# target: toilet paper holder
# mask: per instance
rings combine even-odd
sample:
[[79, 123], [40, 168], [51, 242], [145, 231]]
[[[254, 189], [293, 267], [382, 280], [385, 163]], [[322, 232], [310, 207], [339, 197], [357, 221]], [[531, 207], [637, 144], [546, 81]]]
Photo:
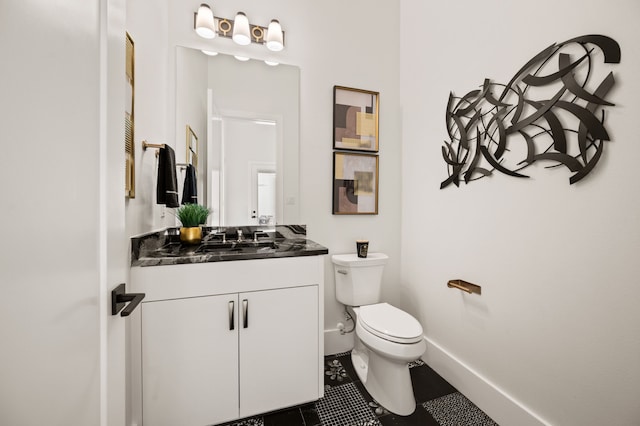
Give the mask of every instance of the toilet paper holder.
[[459, 279], [449, 280], [446, 287], [452, 288], [456, 288], [465, 292], [469, 294], [475, 293], [479, 295], [481, 294], [481, 286]]

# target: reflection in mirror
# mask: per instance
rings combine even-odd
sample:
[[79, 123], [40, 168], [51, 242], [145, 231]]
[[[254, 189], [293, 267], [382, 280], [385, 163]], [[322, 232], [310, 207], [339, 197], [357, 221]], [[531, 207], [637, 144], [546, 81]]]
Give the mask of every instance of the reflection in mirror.
[[190, 164], [197, 169], [198, 165], [198, 138], [191, 127], [188, 124], [186, 127], [186, 143], [185, 141], [186, 149], [186, 163]]
[[299, 223], [298, 137], [299, 68], [287, 65], [269, 66], [260, 61], [241, 62], [228, 55], [207, 56], [198, 50], [177, 46], [176, 91], [176, 129], [184, 129], [188, 123], [198, 137], [198, 193], [200, 202], [213, 210], [208, 223], [213, 226], [256, 225], [269, 225]]

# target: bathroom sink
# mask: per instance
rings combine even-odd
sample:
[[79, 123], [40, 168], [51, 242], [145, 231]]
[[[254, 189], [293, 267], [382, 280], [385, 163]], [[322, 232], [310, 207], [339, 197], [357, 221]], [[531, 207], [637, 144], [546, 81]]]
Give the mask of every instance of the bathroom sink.
[[206, 253], [213, 252], [247, 252], [247, 253], [260, 251], [273, 250], [278, 249], [278, 243], [271, 241], [244, 241], [240, 242], [234, 241], [230, 241], [226, 242], [208, 242], [200, 245], [196, 252]]

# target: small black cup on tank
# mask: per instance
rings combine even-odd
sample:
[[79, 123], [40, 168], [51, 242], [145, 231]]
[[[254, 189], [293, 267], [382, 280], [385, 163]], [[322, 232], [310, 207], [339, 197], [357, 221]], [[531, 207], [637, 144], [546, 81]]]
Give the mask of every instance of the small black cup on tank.
[[356, 241], [357, 247], [357, 256], [361, 258], [366, 258], [368, 253], [368, 249], [369, 241], [367, 240], [358, 240]]

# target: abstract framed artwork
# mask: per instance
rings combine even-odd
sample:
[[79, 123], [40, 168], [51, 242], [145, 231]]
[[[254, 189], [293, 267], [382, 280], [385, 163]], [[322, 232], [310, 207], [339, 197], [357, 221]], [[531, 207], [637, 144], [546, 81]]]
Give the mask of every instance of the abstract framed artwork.
[[334, 109], [333, 113], [334, 143], [333, 149], [378, 152], [379, 93], [370, 91], [339, 86], [334, 86]]
[[334, 152], [333, 210], [333, 214], [378, 214], [378, 177], [379, 159], [378, 155], [356, 153]]

